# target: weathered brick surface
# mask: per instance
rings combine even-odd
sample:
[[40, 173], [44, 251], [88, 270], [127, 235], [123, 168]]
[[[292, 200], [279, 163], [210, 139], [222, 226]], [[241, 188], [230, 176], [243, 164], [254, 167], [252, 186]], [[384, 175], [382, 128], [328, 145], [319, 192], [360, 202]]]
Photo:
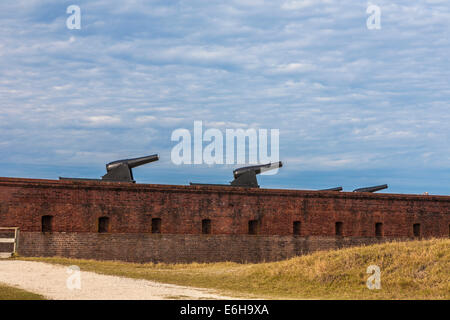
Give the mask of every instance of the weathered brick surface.
[[232, 261], [241, 263], [250, 262], [273, 261], [285, 259], [298, 255], [318, 250], [336, 249], [348, 246], [377, 243], [388, 240], [369, 237], [352, 237], [338, 239], [334, 237], [302, 237], [284, 236], [218, 235], [144, 234], [140, 233], [112, 234], [84, 233], [57, 233], [45, 234], [38, 232], [23, 232], [20, 237], [20, 247], [19, 254], [26, 256], [61, 256], [75, 258], [110, 260], [123, 260], [133, 262], [154, 262], [177, 263], [202, 262]]
[[[20, 252], [27, 255], [60, 255], [104, 259], [123, 259], [133, 261], [220, 261], [225, 260], [246, 261], [276, 260], [308, 251], [397, 238], [407, 239], [413, 237], [413, 224], [420, 223], [422, 237], [448, 237], [450, 220], [450, 196], [435, 196], [306, 191], [233, 188], [227, 187], [148, 185], [86, 181], [82, 182], [5, 178], [0, 178], [0, 227], [12, 226], [21, 228]], [[41, 223], [43, 215], [51, 215], [53, 232], [49, 234], [41, 234]], [[109, 234], [97, 234], [99, 217], [109, 217]], [[259, 220], [258, 236], [247, 236], [249, 220]], [[151, 234], [151, 222], [153, 218], [161, 218], [161, 235]], [[211, 219], [211, 235], [202, 235], [202, 219]], [[375, 223], [383, 222], [383, 239], [375, 238]], [[338, 220], [343, 223], [343, 238], [335, 236], [335, 224]], [[293, 236], [293, 221], [301, 221], [300, 236]]]

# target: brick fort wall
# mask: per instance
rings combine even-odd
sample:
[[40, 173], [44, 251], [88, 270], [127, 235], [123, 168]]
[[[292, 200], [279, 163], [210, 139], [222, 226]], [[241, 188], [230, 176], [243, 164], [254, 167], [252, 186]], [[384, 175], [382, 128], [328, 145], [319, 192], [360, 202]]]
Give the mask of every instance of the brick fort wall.
[[313, 251], [402, 239], [437, 237], [448, 237], [450, 230], [450, 196], [436, 196], [266, 189], [253, 189], [213, 186], [148, 185], [91, 181], [67, 181], [6, 178], [0, 178], [0, 227], [20, 227], [19, 254], [27, 256], [61, 256], [98, 259], [112, 259], [142, 262], [151, 261], [158, 262], [227, 261], [250, 262], [278, 260]]

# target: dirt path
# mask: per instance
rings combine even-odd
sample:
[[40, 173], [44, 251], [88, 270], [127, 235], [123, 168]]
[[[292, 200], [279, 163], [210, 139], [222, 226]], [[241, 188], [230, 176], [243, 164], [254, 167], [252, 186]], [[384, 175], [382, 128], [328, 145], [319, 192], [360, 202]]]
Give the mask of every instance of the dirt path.
[[[34, 262], [13, 260], [0, 260], [0, 282], [12, 286], [21, 288], [30, 292], [41, 294], [48, 299], [67, 300], [115, 300], [119, 299], [134, 300], [177, 299], [236, 299], [229, 297], [223, 296], [216, 294], [211, 290], [187, 287], [161, 283], [145, 280], [141, 280], [105, 275], [82, 271], [79, 274], [67, 267], [38, 262]], [[81, 289], [69, 289], [67, 283], [69, 277], [69, 286], [73, 287], [80, 283]], [[76, 275], [80, 275], [78, 283]]]

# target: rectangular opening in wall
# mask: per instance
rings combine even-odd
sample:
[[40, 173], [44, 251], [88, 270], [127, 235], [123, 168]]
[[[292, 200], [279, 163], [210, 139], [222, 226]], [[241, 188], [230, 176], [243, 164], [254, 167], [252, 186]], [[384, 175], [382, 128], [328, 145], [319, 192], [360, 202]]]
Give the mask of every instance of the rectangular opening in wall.
[[413, 231], [414, 237], [420, 237], [421, 235], [421, 228], [420, 224], [416, 223], [418, 224], [413, 224]]
[[293, 234], [296, 235], [300, 235], [301, 231], [301, 222], [299, 221], [294, 221], [293, 224]]
[[202, 222], [202, 234], [210, 234], [211, 232], [211, 220], [209, 219], [203, 219]]
[[375, 233], [376, 237], [382, 237], [383, 235], [383, 224], [381, 223], [376, 223], [375, 226]]
[[107, 217], [100, 217], [98, 220], [98, 232], [101, 233], [105, 233], [109, 232], [109, 218]]
[[258, 220], [250, 220], [248, 224], [248, 233], [251, 235], [256, 235], [258, 232]]
[[153, 218], [152, 221], [152, 233], [161, 233], [161, 219], [159, 218]]
[[46, 216], [42, 216], [41, 221], [41, 231], [44, 232], [52, 232], [53, 230], [53, 216], [49, 215], [44, 215]]
[[343, 223], [341, 222], [336, 222], [335, 225], [335, 235], [338, 236], [342, 236], [343, 234]]

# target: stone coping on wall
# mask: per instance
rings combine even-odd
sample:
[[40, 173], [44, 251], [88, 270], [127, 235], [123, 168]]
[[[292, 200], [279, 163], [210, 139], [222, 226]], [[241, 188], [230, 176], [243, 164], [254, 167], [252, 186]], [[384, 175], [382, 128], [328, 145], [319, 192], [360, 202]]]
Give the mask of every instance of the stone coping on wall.
[[0, 186], [6, 186], [32, 188], [44, 188], [77, 189], [107, 190], [118, 191], [120, 190], [141, 192], [146, 191], [193, 193], [214, 193], [237, 194], [260, 196], [279, 196], [311, 198], [338, 198], [368, 200], [395, 200], [418, 201], [437, 201], [450, 202], [450, 196], [444, 195], [393, 194], [394, 193], [368, 193], [327, 191], [280, 189], [251, 188], [222, 186], [212, 186], [204, 185], [200, 186], [180, 185], [145, 184], [122, 182], [107, 182], [99, 180], [59, 180], [41, 179], [19, 178], [0, 177]]

